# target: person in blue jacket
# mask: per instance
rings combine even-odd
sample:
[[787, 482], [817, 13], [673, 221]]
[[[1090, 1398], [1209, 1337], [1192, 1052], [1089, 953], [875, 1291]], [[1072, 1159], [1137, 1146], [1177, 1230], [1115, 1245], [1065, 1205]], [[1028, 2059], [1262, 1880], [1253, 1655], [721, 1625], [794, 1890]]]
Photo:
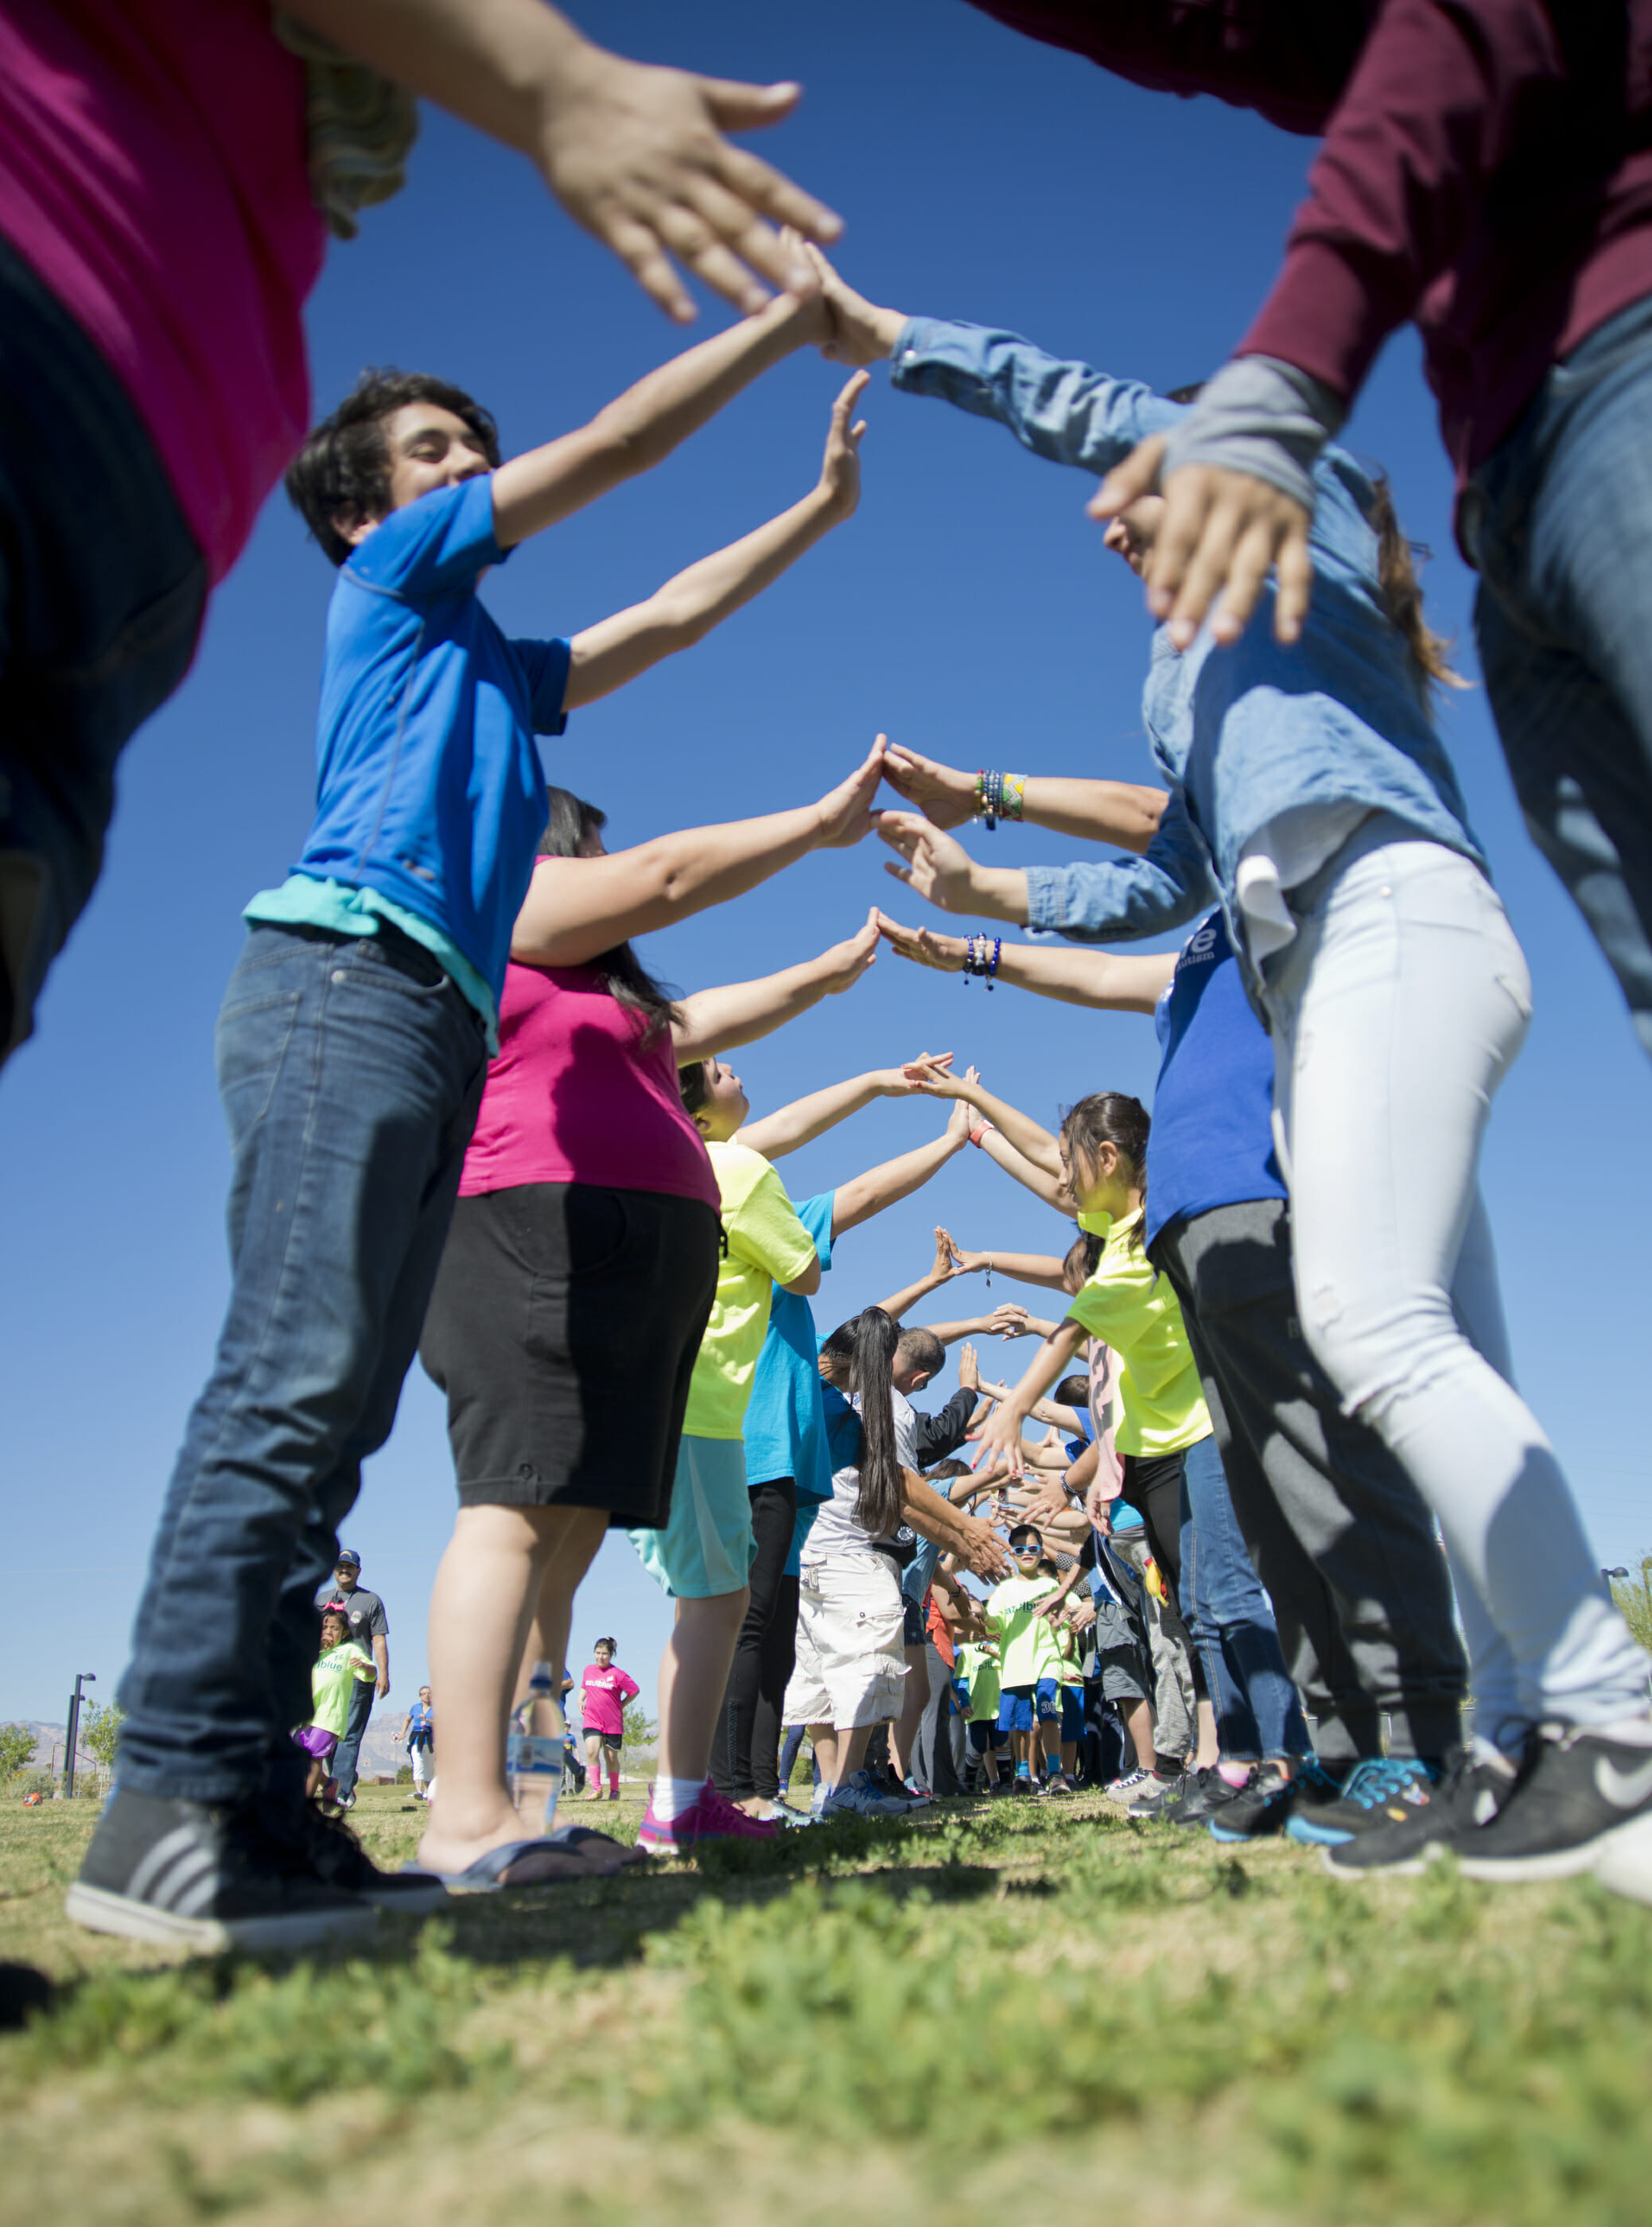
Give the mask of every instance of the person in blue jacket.
[[510, 941], [548, 811], [536, 734], [560, 734], [570, 709], [603, 696], [707, 631], [775, 577], [855, 507], [858, 377], [839, 396], [820, 483], [782, 515], [679, 576], [643, 603], [568, 639], [510, 641], [478, 599], [480, 580], [519, 546], [667, 455], [771, 364], [830, 331], [823, 304], [783, 297], [654, 371], [579, 429], [503, 463], [493, 418], [462, 391], [424, 375], [372, 372], [309, 437], [288, 472], [288, 491], [339, 574], [328, 612], [321, 693], [316, 819], [289, 879], [248, 905], [249, 935], [219, 1018], [216, 1061], [235, 1162], [228, 1216], [233, 1284], [213, 1372], [191, 1418], [162, 1515], [120, 1700], [126, 1714], [118, 1784], [67, 1899], [71, 1916], [94, 1929], [207, 1949], [293, 1949], [367, 1929], [379, 1904], [408, 1906], [442, 1898], [436, 1882], [380, 1875], [350, 1837], [316, 1827], [286, 1732], [307, 1714], [316, 1586], [333, 1564], [338, 1524], [357, 1497], [362, 1461], [387, 1438], [434, 1282], [491, 1052]]
[[[1530, 1018], [1530, 980], [1432, 721], [1432, 688], [1445, 670], [1385, 487], [1345, 450], [1327, 443], [1314, 460], [1313, 601], [1298, 641], [1282, 646], [1262, 622], [1228, 645], [1203, 629], [1184, 652], [1159, 628], [1144, 696], [1145, 724], [1170, 798], [1139, 858], [1016, 873], [978, 869], [952, 838], [917, 814], [884, 814], [881, 829], [904, 862], [891, 871], [941, 904], [1095, 941], [1133, 939], [1190, 922], [1219, 903], [1246, 987], [1273, 1038], [1275, 1121], [1291, 1202], [1292, 1275], [1304, 1337], [1343, 1405], [1384, 1438], [1441, 1522], [1476, 1643], [1476, 1742], [1426, 1811], [1327, 1852], [1333, 1868], [1349, 1873], [1419, 1863], [1450, 1847], [1470, 1875], [1511, 1879], [1589, 1873], [1652, 1901], [1652, 1732], [1642, 1656], [1611, 1600], [1554, 1450], [1515, 1388], [1477, 1165], [1491, 1099], [1518, 1053]], [[839, 361], [894, 360], [893, 384], [1004, 423], [1034, 453], [1100, 475], [1180, 418], [1181, 405], [1143, 386], [1049, 357], [1015, 335], [905, 316], [861, 302], [823, 261]], [[1164, 500], [1148, 495], [1112, 521], [1107, 541], [1140, 576], [1150, 564]], [[983, 817], [1013, 816], [1019, 776], [982, 775]]]

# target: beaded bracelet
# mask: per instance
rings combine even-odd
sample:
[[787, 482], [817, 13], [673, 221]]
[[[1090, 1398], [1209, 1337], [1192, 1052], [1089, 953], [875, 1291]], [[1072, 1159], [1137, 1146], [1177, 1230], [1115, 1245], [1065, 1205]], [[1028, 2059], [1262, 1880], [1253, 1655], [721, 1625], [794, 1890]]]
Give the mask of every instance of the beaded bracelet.
[[982, 935], [973, 935], [967, 941], [962, 964], [962, 972], [965, 976], [975, 975], [986, 978], [989, 993], [992, 991], [1001, 949], [1001, 938], [992, 938], [990, 959], [987, 953], [988, 940]]

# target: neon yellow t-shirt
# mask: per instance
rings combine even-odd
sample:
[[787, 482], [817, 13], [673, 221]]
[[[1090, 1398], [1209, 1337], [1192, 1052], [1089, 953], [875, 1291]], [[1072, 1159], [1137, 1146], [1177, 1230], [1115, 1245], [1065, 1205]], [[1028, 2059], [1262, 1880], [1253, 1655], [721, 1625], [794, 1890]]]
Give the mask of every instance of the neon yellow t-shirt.
[[965, 1643], [957, 1649], [955, 1675], [965, 1683], [969, 1697], [968, 1722], [997, 1719], [1001, 1694], [1001, 1677], [997, 1656], [978, 1643]]
[[1062, 1686], [1081, 1687], [1083, 1683], [1081, 1661], [1076, 1636], [1069, 1627], [1063, 1625], [1056, 1634], [1057, 1650], [1060, 1660], [1057, 1674], [1059, 1681]]
[[1037, 1605], [1055, 1590], [1057, 1581], [1044, 1575], [1030, 1578], [1014, 1577], [1001, 1583], [988, 1598], [985, 1610], [985, 1621], [1001, 1642], [1000, 1677], [1003, 1687], [1029, 1686], [1058, 1675], [1060, 1658], [1055, 1636], [1049, 1624], [1036, 1612]]
[[706, 1147], [719, 1188], [725, 1250], [721, 1260], [712, 1311], [694, 1365], [684, 1427], [692, 1436], [738, 1440], [768, 1326], [773, 1283], [788, 1284], [803, 1273], [816, 1256], [814, 1243], [794, 1209], [777, 1173], [762, 1155], [739, 1144], [711, 1142]]
[[358, 1643], [348, 1640], [317, 1659], [312, 1669], [313, 1724], [341, 1738], [347, 1731], [352, 1688], [357, 1681], [376, 1680], [377, 1669], [372, 1656]]
[[1123, 1415], [1114, 1436], [1119, 1453], [1154, 1458], [1182, 1451], [1210, 1434], [1211, 1426], [1178, 1302], [1168, 1279], [1157, 1274], [1140, 1245], [1140, 1209], [1113, 1222], [1103, 1215], [1080, 1215], [1081, 1226], [1105, 1237], [1104, 1251], [1094, 1273], [1068, 1305], [1068, 1318], [1113, 1349], [1119, 1356]]

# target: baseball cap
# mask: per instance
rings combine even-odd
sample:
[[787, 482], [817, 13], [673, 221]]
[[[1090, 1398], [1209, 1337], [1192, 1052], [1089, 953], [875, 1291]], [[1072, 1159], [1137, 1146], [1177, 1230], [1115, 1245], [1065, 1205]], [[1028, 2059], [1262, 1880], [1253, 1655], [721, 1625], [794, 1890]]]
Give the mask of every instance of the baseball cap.
[[334, 1567], [348, 1566], [359, 1570], [361, 1566], [361, 1558], [354, 1549], [341, 1548], [335, 1557]]

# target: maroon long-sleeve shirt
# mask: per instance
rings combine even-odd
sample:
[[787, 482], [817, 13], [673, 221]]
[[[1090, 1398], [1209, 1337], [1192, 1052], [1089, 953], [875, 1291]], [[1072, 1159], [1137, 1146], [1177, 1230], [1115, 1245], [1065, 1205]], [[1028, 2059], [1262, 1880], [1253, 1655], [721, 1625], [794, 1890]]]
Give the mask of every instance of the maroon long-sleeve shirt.
[[1618, 310], [1652, 291], [1652, 0], [973, 0], [990, 16], [1156, 90], [1212, 93], [1292, 131], [1324, 135], [1275, 285], [1235, 353], [1274, 355], [1314, 375], [1350, 403], [1388, 333], [1409, 320], [1419, 325], [1447, 447], [1462, 479], [1476, 469], [1509, 430], [1550, 366]]

